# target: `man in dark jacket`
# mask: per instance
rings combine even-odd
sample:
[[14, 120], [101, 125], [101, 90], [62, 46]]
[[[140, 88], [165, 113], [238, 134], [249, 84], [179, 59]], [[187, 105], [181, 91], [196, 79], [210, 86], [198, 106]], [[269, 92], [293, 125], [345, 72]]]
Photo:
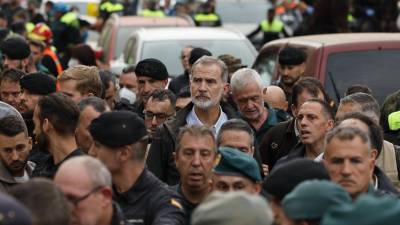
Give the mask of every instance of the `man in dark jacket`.
[[89, 150], [89, 154], [101, 160], [106, 166], [111, 173], [113, 186], [113, 200], [119, 204], [124, 212], [127, 223], [150, 225], [179, 225], [184, 223], [184, 214], [182, 206], [177, 199], [178, 195], [170, 189], [150, 172], [145, 166], [145, 162], [148, 140], [146, 128], [143, 121], [137, 114], [127, 111], [114, 111], [103, 113], [97, 118], [93, 120], [90, 126], [90, 132], [93, 138], [94, 142]]
[[189, 59], [191, 55], [191, 52], [193, 48], [192, 46], [187, 46], [182, 49], [180, 58], [181, 60], [182, 66], [184, 70], [183, 74], [180, 75], [176, 77], [172, 80], [171, 81], [168, 87], [176, 96], [180, 91], [181, 89], [189, 85], [189, 77], [190, 69], [191, 65], [189, 63]]
[[216, 135], [220, 128], [225, 121], [236, 116], [236, 112], [225, 103], [221, 101], [223, 93], [227, 90], [227, 86], [228, 73], [226, 65], [222, 61], [209, 56], [202, 56], [193, 66], [191, 72], [192, 76], [190, 81], [190, 85], [192, 98], [192, 102], [178, 112], [175, 119], [167, 122], [158, 128], [152, 142], [147, 161], [148, 169], [163, 181], [170, 185], [174, 185], [178, 183], [179, 177], [173, 157], [177, 145], [176, 138], [180, 128], [187, 124], [192, 125], [209, 125], [214, 131]]
[[34, 111], [33, 119], [35, 127], [34, 131], [35, 139], [39, 142], [38, 149], [49, 153], [44, 158], [35, 168], [33, 172], [33, 176], [38, 176], [52, 179], [62, 163], [69, 158], [84, 154], [84, 152], [77, 147], [75, 136], [75, 130], [77, 126], [79, 118], [79, 110], [77, 106], [68, 96], [58, 93], [53, 93], [40, 99]]
[[263, 96], [263, 87], [261, 77], [255, 70], [246, 68], [244, 68], [237, 71], [232, 75], [231, 82], [232, 97], [237, 105], [242, 118], [252, 127], [254, 131], [257, 144], [260, 143], [263, 137], [268, 130], [273, 126], [278, 123], [277, 117], [274, 109], [264, 103]]
[[291, 107], [294, 117], [293, 119], [285, 122], [282, 122], [273, 127], [265, 134], [260, 147], [260, 153], [263, 164], [267, 164], [270, 170], [274, 167], [275, 163], [282, 157], [286, 156], [290, 150], [296, 145], [298, 141], [298, 136], [299, 132], [296, 123], [296, 118], [298, 110], [303, 103], [307, 100], [313, 98], [324, 99], [324, 91], [322, 85], [319, 81], [314, 78], [302, 78], [293, 86], [292, 103]]
[[300, 142], [292, 149], [290, 151], [287, 156], [280, 159], [277, 164], [283, 163], [297, 158], [308, 158], [313, 160], [319, 156], [324, 150], [324, 142], [326, 133], [333, 128], [334, 124], [333, 113], [329, 105], [324, 101], [317, 99], [310, 99], [305, 102], [300, 108], [297, 117], [297, 121], [299, 132]]
[[136, 65], [135, 72], [137, 78], [138, 88], [138, 95], [139, 99], [135, 102], [134, 107], [135, 107], [135, 111], [140, 117], [144, 118], [144, 113], [145, 105], [150, 97], [151, 94], [156, 90], [160, 89], [164, 89], [168, 83], [168, 72], [166, 66], [160, 61], [156, 59], [152, 58], [148, 58], [141, 61]]

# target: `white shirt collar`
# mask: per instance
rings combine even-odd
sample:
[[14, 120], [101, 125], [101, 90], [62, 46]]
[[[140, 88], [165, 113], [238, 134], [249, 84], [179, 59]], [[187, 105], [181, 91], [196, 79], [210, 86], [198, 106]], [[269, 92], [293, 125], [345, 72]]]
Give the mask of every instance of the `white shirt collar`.
[[[218, 134], [219, 131], [221, 127], [228, 119], [227, 115], [223, 112], [221, 107], [219, 107], [220, 113], [219, 117], [217, 121], [212, 127], [213, 130], [215, 135]], [[189, 114], [187, 115], [186, 120], [187, 124], [190, 125], [204, 125], [198, 117], [194, 109], [195, 106], [193, 106], [193, 107]]]

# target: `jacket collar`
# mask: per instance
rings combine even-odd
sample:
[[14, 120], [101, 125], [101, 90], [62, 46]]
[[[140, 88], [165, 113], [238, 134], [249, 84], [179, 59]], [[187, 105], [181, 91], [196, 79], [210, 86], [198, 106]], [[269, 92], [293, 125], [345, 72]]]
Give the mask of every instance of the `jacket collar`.
[[[180, 127], [182, 127], [186, 125], [186, 118], [187, 116], [191, 111], [194, 106], [194, 105], [191, 101], [187, 106], [178, 111], [175, 118], [163, 124], [165, 125], [165, 126], [171, 133], [176, 134], [179, 132]], [[221, 101], [220, 105], [221, 107], [223, 112], [227, 115], [228, 119], [236, 118], [238, 117], [237, 113], [228, 103]]]

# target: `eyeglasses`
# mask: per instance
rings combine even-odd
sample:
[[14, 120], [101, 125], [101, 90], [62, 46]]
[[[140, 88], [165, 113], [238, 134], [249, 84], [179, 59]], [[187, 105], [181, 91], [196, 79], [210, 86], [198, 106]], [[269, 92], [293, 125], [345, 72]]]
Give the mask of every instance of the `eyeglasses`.
[[87, 198], [94, 193], [98, 191], [103, 187], [101, 186], [99, 186], [93, 189], [88, 193], [85, 195], [81, 197], [66, 196], [69, 201], [75, 206], [76, 206], [81, 202]]
[[174, 114], [160, 113], [156, 113], [149, 111], [144, 110], [143, 112], [145, 116], [145, 119], [153, 119], [155, 116], [157, 121], [164, 121], [173, 115]]

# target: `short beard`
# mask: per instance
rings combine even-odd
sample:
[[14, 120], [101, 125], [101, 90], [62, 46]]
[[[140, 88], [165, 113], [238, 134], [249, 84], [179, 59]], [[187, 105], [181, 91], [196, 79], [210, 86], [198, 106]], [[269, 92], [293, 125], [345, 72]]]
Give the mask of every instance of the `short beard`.
[[205, 110], [209, 109], [215, 105], [215, 103], [211, 100], [204, 101], [193, 99], [192, 100], [193, 104], [198, 108]]
[[217, 96], [216, 97], [214, 102], [212, 99], [210, 99], [205, 101], [199, 100], [196, 99], [196, 97], [192, 97], [192, 103], [198, 108], [203, 110], [207, 110], [213, 107], [214, 106], [219, 105], [222, 98], [222, 96], [223, 92], [222, 92]]
[[39, 150], [40, 151], [46, 153], [48, 152], [48, 143], [49, 145], [48, 137], [42, 132], [41, 134], [37, 135], [35, 135], [35, 143], [37, 147]]

